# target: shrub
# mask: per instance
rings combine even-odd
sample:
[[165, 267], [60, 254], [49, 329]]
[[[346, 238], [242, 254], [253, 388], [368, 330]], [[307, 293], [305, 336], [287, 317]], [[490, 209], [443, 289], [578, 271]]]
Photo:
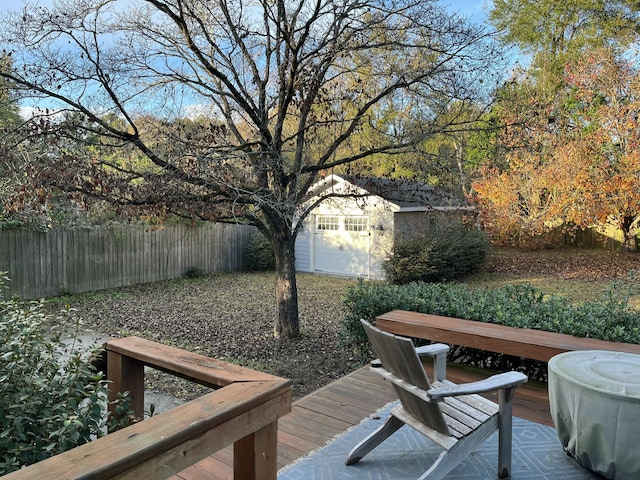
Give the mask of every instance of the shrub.
[[470, 273], [483, 265], [490, 248], [488, 240], [483, 232], [461, 223], [454, 223], [427, 233], [416, 233], [395, 242], [392, 254], [382, 265], [387, 279], [394, 284], [405, 284], [416, 281], [434, 282], [447, 281]]
[[[87, 442], [106, 433], [107, 421], [107, 383], [102, 374], [92, 366], [92, 361], [99, 352], [95, 349], [76, 349], [77, 336], [72, 336], [70, 343], [63, 341], [64, 327], [70, 327], [77, 335], [77, 325], [73, 326], [69, 308], [56, 317], [43, 313], [43, 302], [24, 302], [14, 299], [0, 301], [0, 424], [0, 475], [4, 475], [25, 465], [29, 465]], [[4, 283], [7, 277], [1, 277], [0, 288]]]
[[200, 278], [201, 277], [205, 275], [204, 271], [198, 267], [190, 267], [183, 273], [183, 278], [190, 279]]
[[275, 256], [273, 246], [270, 240], [266, 238], [263, 234], [257, 234], [252, 237], [245, 252], [245, 256], [249, 271], [260, 271], [275, 270]]
[[[416, 282], [402, 286], [362, 281], [348, 289], [344, 301], [346, 312], [343, 322], [342, 339], [353, 347], [355, 352], [364, 358], [369, 348], [368, 341], [359, 321], [362, 317], [372, 322], [379, 315], [395, 309], [399, 309], [499, 324], [568, 334], [580, 337], [590, 337], [617, 342], [640, 343], [640, 313], [632, 310], [628, 303], [630, 291], [635, 288], [633, 283], [613, 282], [602, 298], [574, 306], [565, 298], [553, 295], [546, 295], [529, 285], [511, 285], [500, 288], [475, 288], [460, 284], [426, 283]], [[495, 363], [505, 361], [504, 356], [474, 353], [470, 355], [469, 350], [452, 351], [452, 359], [464, 357], [477, 365], [502, 368]]]

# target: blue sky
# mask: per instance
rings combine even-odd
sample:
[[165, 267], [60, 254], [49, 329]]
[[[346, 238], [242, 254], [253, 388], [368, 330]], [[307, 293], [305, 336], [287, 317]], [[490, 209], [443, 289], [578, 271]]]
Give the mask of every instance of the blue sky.
[[[479, 23], [483, 21], [486, 17], [485, 5], [491, 2], [491, 0], [446, 0], [442, 3], [448, 4], [453, 11], [458, 11], [465, 16], [472, 17], [474, 21]], [[5, 14], [12, 11], [19, 11], [23, 6], [23, 0], [1, 0], [0, 10], [0, 14]], [[47, 6], [52, 4], [52, 0], [38, 0], [38, 5]]]
[[453, 11], [458, 11], [464, 15], [473, 18], [474, 21], [479, 23], [485, 21], [487, 14], [488, 6], [492, 4], [492, 0], [450, 0], [444, 3], [450, 6]]

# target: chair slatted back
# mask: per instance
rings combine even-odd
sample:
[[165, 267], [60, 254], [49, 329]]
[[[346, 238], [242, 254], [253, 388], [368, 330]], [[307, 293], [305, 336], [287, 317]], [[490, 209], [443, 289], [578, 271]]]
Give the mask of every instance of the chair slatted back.
[[[380, 360], [383, 368], [396, 377], [411, 385], [415, 386], [425, 391], [430, 389], [431, 385], [411, 339], [397, 336], [381, 330], [365, 321], [361, 320], [367, 335], [372, 344], [373, 348]], [[400, 386], [393, 384], [402, 406], [410, 414], [424, 424], [441, 433], [450, 435], [443, 415], [438, 404], [429, 402], [404, 389]]]

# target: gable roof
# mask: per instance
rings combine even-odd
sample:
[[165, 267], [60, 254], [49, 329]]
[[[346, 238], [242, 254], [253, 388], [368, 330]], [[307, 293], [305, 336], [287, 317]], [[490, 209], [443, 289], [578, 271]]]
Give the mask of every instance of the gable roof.
[[471, 207], [467, 202], [456, 197], [441, 189], [416, 181], [401, 179], [390, 179], [352, 175], [334, 175], [372, 194], [380, 197], [396, 205], [404, 210], [416, 210], [449, 208], [454, 209], [466, 209]]

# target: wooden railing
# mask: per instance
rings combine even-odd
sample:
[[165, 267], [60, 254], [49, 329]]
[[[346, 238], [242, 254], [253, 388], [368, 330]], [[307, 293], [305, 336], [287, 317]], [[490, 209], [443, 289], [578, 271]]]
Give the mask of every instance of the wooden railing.
[[111, 341], [106, 344], [107, 362], [107, 378], [111, 381], [110, 400], [116, 398], [119, 392], [129, 391], [135, 413], [142, 417], [144, 406], [144, 366], [150, 366], [216, 389], [211, 393], [91, 442], [3, 477], [7, 480], [27, 479], [31, 480], [54, 479], [105, 479], [110, 478], [157, 479], [170, 477], [228, 445], [234, 444], [234, 478], [245, 480], [277, 479], [277, 419], [291, 411], [291, 386], [289, 381], [281, 378], [135, 337], [128, 337]]

